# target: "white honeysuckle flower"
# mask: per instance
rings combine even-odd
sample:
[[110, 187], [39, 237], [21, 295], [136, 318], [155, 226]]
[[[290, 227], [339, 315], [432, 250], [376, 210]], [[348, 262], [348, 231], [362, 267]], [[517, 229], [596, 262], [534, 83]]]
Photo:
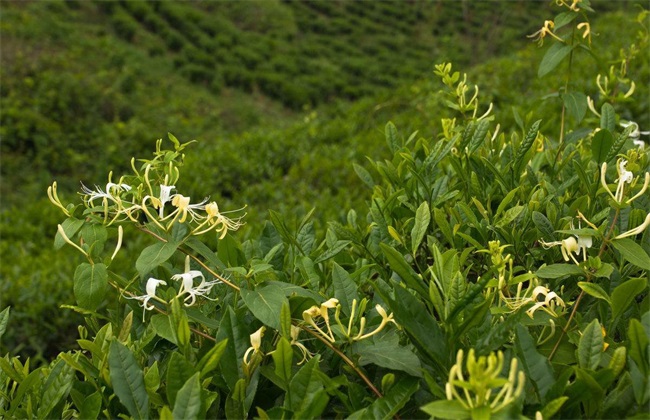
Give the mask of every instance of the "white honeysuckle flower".
[[250, 339], [251, 347], [248, 348], [243, 357], [243, 362], [245, 365], [249, 365], [253, 356], [258, 353], [260, 353], [261, 344], [262, 338], [267, 327], [263, 326], [257, 330], [257, 331], [250, 335]]
[[548, 242], [541, 240], [540, 242], [544, 248], [550, 248], [559, 245], [561, 249], [562, 255], [565, 261], [573, 260], [576, 265], [580, 263], [574, 258], [573, 253], [579, 255], [581, 248], [577, 241], [579, 240], [572, 236], [560, 241]]
[[311, 352], [301, 343], [297, 340], [301, 329], [297, 326], [291, 324], [290, 336], [291, 334], [291, 340], [290, 344], [296, 346], [300, 351], [304, 358], [296, 365], [300, 365], [305, 362], [308, 358], [313, 356]]
[[[630, 171], [626, 170], [627, 161], [621, 158], [617, 163], [617, 167], [618, 177], [616, 181], [617, 183], [617, 187], [614, 195], [609, 188], [606, 179], [607, 162], [604, 162], [601, 167], [601, 183], [605, 189], [614, 200], [620, 204], [623, 200], [624, 192], [626, 183], [629, 184], [633, 182], [634, 178], [634, 174]], [[641, 189], [637, 194], [625, 201], [627, 205], [637, 198], [644, 194], [650, 184], [650, 172], [646, 172], [644, 176], [644, 183]]]
[[385, 309], [381, 305], [377, 304], [375, 308], [379, 314], [382, 318], [380, 325], [376, 329], [369, 333], [363, 335], [363, 330], [365, 326], [365, 316], [361, 320], [361, 324], [359, 334], [352, 339], [358, 341], [371, 337], [376, 334], [382, 330], [387, 324], [391, 322], [397, 325], [393, 318], [393, 312], [389, 316]]
[[[532, 318], [534, 317], [534, 312], [541, 309], [553, 317], [557, 317], [557, 313], [555, 311], [555, 306], [560, 306], [565, 307], [565, 303], [556, 293], [551, 291], [546, 286], [537, 286], [533, 291], [532, 297], [530, 301], [536, 303], [525, 312]], [[544, 295], [544, 301], [538, 301], [538, 295]]]
[[[181, 285], [177, 297], [187, 294], [184, 300], [185, 306], [192, 306], [196, 301], [196, 297], [199, 296], [211, 300], [216, 300], [210, 298], [208, 295], [214, 285], [221, 283], [220, 280], [207, 281], [202, 273], [198, 270], [191, 270], [184, 273], [173, 275], [171, 280], [181, 281]], [[194, 278], [200, 278], [201, 280], [200, 285], [194, 286]]]
[[625, 128], [632, 126], [633, 130], [630, 132], [629, 137], [633, 141], [634, 145], [641, 149], [645, 149], [646, 143], [642, 140], [640, 138], [641, 135], [650, 135], [650, 131], [640, 131], [639, 125], [633, 121], [627, 122], [621, 122], [620, 125]]
[[[126, 297], [126, 298], [138, 300], [142, 302], [142, 306], [145, 310], [145, 311], [154, 309], [156, 307], [153, 305], [148, 306], [149, 300], [153, 299], [157, 299], [156, 295], [155, 295], [157, 287], [160, 285], [166, 285], [166, 282], [152, 277], [148, 279], [145, 288], [146, 294], [141, 296]], [[143, 322], [144, 320], [145, 313], [143, 310]]]
[[171, 190], [175, 189], [175, 185], [160, 185], [160, 194], [159, 201], [160, 199], [159, 207], [160, 205], [159, 212], [159, 217], [162, 219], [164, 216], [164, 210], [165, 204], [171, 200]]
[[[115, 183], [109, 182], [106, 186], [105, 191], [96, 185], [96, 191], [91, 189], [87, 187], [82, 183], [81, 191], [85, 194], [89, 196], [87, 202], [92, 206], [94, 199], [103, 199], [105, 198], [115, 202], [119, 199], [114, 195], [122, 190], [128, 191], [132, 188], [128, 185], [123, 183]], [[115, 188], [116, 192], [114, 194], [110, 191]]]

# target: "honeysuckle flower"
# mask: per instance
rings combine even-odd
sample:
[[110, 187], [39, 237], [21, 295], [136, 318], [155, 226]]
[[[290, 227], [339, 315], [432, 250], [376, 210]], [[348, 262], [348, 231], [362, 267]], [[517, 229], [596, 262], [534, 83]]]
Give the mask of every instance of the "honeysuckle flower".
[[165, 204], [171, 200], [171, 191], [176, 187], [172, 185], [160, 185], [159, 211], [159, 217], [162, 219], [164, 216], [164, 210]]
[[647, 229], [650, 224], [650, 213], [649, 213], [642, 224], [626, 232], [620, 234], [614, 237], [614, 239], [620, 239], [632, 236], [634, 236], [641, 233]]
[[563, 40], [553, 33], [554, 21], [546, 20], [542, 28], [531, 35], [527, 35], [528, 38], [534, 38], [534, 40], [538, 42], [538, 45], [543, 46], [543, 40], [547, 34], [561, 42], [565, 42]]
[[540, 242], [544, 248], [550, 248], [559, 245], [561, 249], [562, 255], [565, 261], [573, 260], [576, 264], [580, 264], [573, 255], [573, 253], [579, 255], [581, 248], [576, 237], [571, 236], [561, 241], [546, 242], [540, 239]]
[[625, 128], [632, 126], [633, 130], [630, 132], [629, 137], [634, 141], [632, 142], [642, 150], [645, 146], [645, 142], [639, 139], [641, 135], [650, 135], [650, 131], [640, 131], [639, 125], [633, 121], [628, 122], [621, 122], [620, 125]]
[[593, 99], [591, 99], [588, 95], [587, 98], [587, 102], [589, 110], [598, 117], [600, 117], [601, 116], [599, 112], [596, 110]]
[[[177, 298], [187, 294], [184, 300], [185, 306], [191, 306], [195, 304], [197, 296], [212, 300], [208, 295], [214, 285], [221, 283], [220, 280], [207, 281], [202, 273], [198, 270], [190, 270], [184, 273], [173, 275], [171, 280], [181, 281], [181, 284]], [[200, 278], [201, 280], [200, 285], [194, 286], [194, 278]]]
[[290, 344], [296, 346], [300, 351], [304, 358], [296, 365], [300, 365], [306, 361], [310, 357], [312, 357], [312, 353], [308, 351], [304, 345], [298, 341], [298, 337], [301, 329], [295, 325], [291, 325], [291, 329], [290, 333], [291, 337], [291, 341]]
[[359, 341], [368, 338], [376, 334], [382, 330], [387, 324], [391, 322], [397, 325], [393, 318], [393, 312], [389, 316], [381, 305], [377, 304], [375, 308], [379, 314], [382, 318], [380, 325], [376, 329], [369, 333], [363, 335], [363, 329], [364, 331], [366, 321], [365, 317], [361, 317], [361, 323], [359, 333], [352, 340]]
[[[482, 356], [477, 359], [474, 350], [470, 349], [466, 365], [468, 373], [467, 379], [463, 374], [463, 350], [459, 349], [455, 363], [450, 370], [449, 377], [445, 387], [447, 399], [458, 401], [464, 408], [469, 410], [481, 407], [489, 407], [490, 413], [495, 414], [513, 403], [523, 392], [525, 381], [525, 373], [517, 369], [518, 363], [517, 358], [512, 358], [508, 378], [504, 378], [500, 376], [503, 369], [504, 357], [502, 352], [492, 353], [488, 356]], [[493, 389], [500, 388], [499, 392], [494, 395]], [[462, 390], [463, 396], [458, 392]]]
[[[318, 306], [313, 306], [303, 312], [303, 320], [319, 332], [320, 334], [331, 342], [335, 342], [335, 337], [334, 337], [330, 327], [328, 309], [335, 308], [338, 304], [338, 299], [332, 298]], [[313, 319], [319, 317], [319, 316], [323, 318], [327, 328], [327, 332], [323, 331], [316, 323]]]
[[123, 183], [117, 183], [108, 182], [104, 192], [99, 186], [95, 186], [97, 191], [92, 190], [86, 186], [82, 183], [81, 191], [89, 197], [86, 200], [89, 205], [93, 205], [93, 201], [97, 199], [106, 199], [116, 202], [120, 199], [114, 194], [118, 194], [121, 190], [128, 191], [132, 188], [128, 185]]
[[[199, 203], [194, 204], [190, 204], [190, 197], [187, 197], [180, 194], [174, 194], [171, 201], [172, 205], [177, 208], [166, 218], [174, 216], [171, 223], [168, 225], [170, 226], [178, 219], [179, 223], [184, 223], [189, 213], [192, 221], [197, 219], [199, 220], [204, 218], [204, 216], [198, 214], [195, 210], [203, 210], [208, 199], [206, 199]], [[180, 214], [180, 220], [178, 218]]]
[[49, 200], [56, 206], [60, 208], [66, 216], [70, 217], [71, 215], [67, 209], [63, 205], [60, 200], [57, 193], [57, 183], [55, 180], [52, 185], [48, 187], [47, 192]]
[[58, 232], [64, 240], [67, 243], [75, 248], [88, 258], [88, 253], [70, 239], [65, 232], [61, 224], [58, 224], [57, 227]]
[[[560, 306], [565, 307], [565, 303], [556, 293], [551, 291], [546, 286], [538, 286], [533, 290], [532, 301], [536, 303], [531, 308], [526, 311], [527, 315], [533, 318], [536, 310], [541, 309], [545, 312], [554, 317], [558, 317], [554, 307]], [[544, 300], [539, 302], [538, 298], [540, 295], [544, 295]]]
[[230, 219], [223, 214], [231, 212], [227, 212], [221, 213], [217, 203], [213, 201], [206, 205], [205, 206], [205, 211], [207, 215], [206, 219], [193, 231], [193, 235], [201, 235], [213, 229], [220, 234], [219, 239], [223, 239], [229, 230], [236, 230], [244, 224], [241, 222], [242, 216], [236, 219]]
[[[617, 163], [617, 170], [618, 174], [616, 191], [613, 195], [606, 181], [607, 162], [603, 162], [601, 169], [601, 183], [605, 189], [614, 200], [619, 203], [623, 202], [625, 188], [625, 184], [631, 184], [635, 178], [632, 172], [626, 170], [627, 161], [621, 158]], [[646, 172], [644, 176], [644, 183], [640, 191], [632, 197], [625, 201], [627, 205], [637, 198], [644, 194], [650, 184], [650, 173]]]
[[582, 22], [577, 25], [577, 29], [582, 30], [584, 27], [584, 31], [582, 36], [584, 40], [584, 38], [588, 38], [589, 45], [590, 43], [591, 45], [590, 25], [588, 22]]
[[[155, 294], [156, 294], [156, 290], [159, 285], [166, 285], [166, 282], [152, 277], [148, 279], [145, 288], [146, 294], [141, 296], [126, 297], [126, 298], [138, 300], [142, 302], [142, 307], [146, 310], [150, 310], [154, 309], [155, 305], [148, 306], [149, 300], [154, 299], [158, 299]], [[144, 320], [145, 312], [143, 312], [143, 322]]]
[[257, 354], [261, 353], [260, 349], [261, 345], [262, 338], [267, 327], [263, 326], [257, 330], [257, 331], [250, 335], [250, 340], [251, 346], [246, 351], [243, 357], [243, 363], [248, 366], [250, 363], [252, 358]]

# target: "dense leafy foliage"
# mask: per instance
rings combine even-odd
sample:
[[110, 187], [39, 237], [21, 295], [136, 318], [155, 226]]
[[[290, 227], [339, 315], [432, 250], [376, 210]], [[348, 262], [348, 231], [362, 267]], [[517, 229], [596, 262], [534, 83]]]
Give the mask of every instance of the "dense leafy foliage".
[[[350, 129], [343, 117], [329, 123], [316, 112], [284, 132], [242, 134], [237, 143], [214, 154], [204, 145], [158, 140], [154, 156], [119, 165], [100, 186], [82, 188], [80, 197], [67, 197], [61, 184], [53, 183], [47, 194], [65, 217], [57, 227], [54, 248], [80, 253], [84, 260], [73, 271], [65, 264], [47, 266], [52, 271], [63, 270], [72, 279], [75, 304], [65, 306], [87, 322], [78, 328], [78, 349], [60, 353], [52, 362], [38, 366], [9, 354], [0, 360], [1, 409], [6, 417], [75, 417], [192, 418], [379, 417], [503, 418], [518, 417], [606, 418], [647, 414], [650, 319], [648, 310], [650, 163], [636, 115], [649, 106], [635, 77], [647, 75], [647, 56], [647, 13], [635, 17], [638, 30], [617, 53], [598, 60], [598, 70], [583, 78], [585, 52], [599, 54], [592, 43], [589, 1], [561, 2], [559, 14], [536, 35], [547, 44], [534, 71], [525, 73], [521, 91], [544, 95], [551, 85], [555, 92], [533, 113], [512, 79], [531, 65], [524, 60], [529, 52], [477, 69], [477, 80], [490, 80], [486, 68], [506, 63], [511, 66], [492, 78], [494, 90], [486, 96], [447, 62], [435, 66], [436, 83], [445, 89], [433, 95], [427, 82], [408, 87], [408, 110], [395, 113], [384, 129], [382, 146], [348, 166], [349, 179], [333, 162], [341, 159], [341, 136], [363, 136], [376, 122]], [[297, 217], [273, 210], [264, 222], [254, 206], [266, 200], [310, 206], [331, 200], [327, 223], [313, 209]], [[314, 165], [324, 160], [323, 173], [340, 175], [325, 197], [316, 198], [308, 186], [324, 182]], [[299, 180], [306, 166], [314, 170], [292, 195], [258, 178]], [[262, 164], [250, 167], [243, 178], [233, 175], [241, 155], [254, 155]], [[353, 121], [368, 111], [363, 102], [340, 109]], [[215, 176], [223, 197], [192, 201], [208, 192]], [[0, 336], [11, 332], [10, 311], [0, 312]], [[377, 133], [349, 155], [354, 158], [379, 137]], [[238, 232], [245, 220], [255, 226], [244, 235]], [[317, 149], [300, 141], [302, 135], [316, 140]], [[133, 3], [118, 4], [141, 18]], [[630, 16], [604, 15], [610, 23]], [[110, 5], [111, 17], [123, 11]], [[11, 234], [21, 235], [19, 224]]]

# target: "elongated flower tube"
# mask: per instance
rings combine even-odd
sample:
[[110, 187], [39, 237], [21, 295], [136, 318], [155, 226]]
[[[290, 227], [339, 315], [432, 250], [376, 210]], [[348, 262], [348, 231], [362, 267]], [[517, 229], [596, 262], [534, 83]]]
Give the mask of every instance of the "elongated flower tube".
[[303, 359], [296, 365], [300, 365], [306, 361], [310, 357], [312, 357], [312, 353], [308, 351], [304, 345], [298, 341], [299, 334], [301, 329], [295, 325], [291, 325], [291, 329], [290, 333], [291, 337], [291, 341], [290, 344], [297, 347], [303, 356]]
[[201, 235], [213, 229], [220, 234], [219, 239], [223, 239], [229, 230], [233, 231], [242, 226], [241, 220], [243, 216], [235, 219], [231, 219], [223, 215], [231, 212], [220, 212], [217, 203], [213, 201], [206, 205], [205, 209], [207, 216], [205, 220], [192, 231], [193, 235]]
[[575, 237], [572, 236], [560, 241], [546, 242], [540, 239], [540, 242], [544, 248], [548, 248], [559, 245], [561, 249], [562, 255], [565, 261], [573, 260], [575, 264], [580, 264], [577, 260], [573, 255], [573, 253], [579, 255], [581, 248], [578, 241]]
[[647, 229], [650, 224], [650, 213], [649, 213], [642, 224], [626, 232], [620, 234], [614, 237], [614, 239], [620, 239], [632, 236], [634, 236], [641, 233]]
[[393, 312], [389, 316], [385, 309], [381, 305], [377, 304], [375, 308], [379, 314], [382, 318], [379, 326], [369, 333], [363, 334], [363, 330], [365, 326], [365, 316], [361, 320], [361, 325], [359, 333], [353, 340], [358, 341], [368, 338], [376, 334], [382, 330], [389, 323], [393, 323], [397, 325], [393, 318]]
[[[617, 163], [617, 170], [618, 174], [616, 191], [613, 195], [606, 181], [606, 172], [607, 166], [606, 162], [603, 163], [601, 169], [601, 183], [610, 196], [618, 203], [622, 203], [624, 198], [625, 184], [631, 184], [634, 179], [634, 174], [626, 169], [627, 161], [621, 158]], [[650, 173], [646, 172], [644, 176], [644, 183], [640, 191], [632, 197], [626, 200], [624, 204], [629, 204], [636, 199], [645, 193], [650, 183]]]

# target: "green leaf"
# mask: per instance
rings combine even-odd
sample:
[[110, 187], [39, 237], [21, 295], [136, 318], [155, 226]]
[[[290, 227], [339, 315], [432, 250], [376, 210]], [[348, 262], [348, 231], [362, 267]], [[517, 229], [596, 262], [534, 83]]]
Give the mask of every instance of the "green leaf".
[[353, 299], [359, 301], [359, 297], [357, 291], [357, 284], [352, 279], [348, 272], [335, 262], [334, 261], [332, 272], [332, 285], [334, 292], [334, 297], [338, 300], [341, 305], [341, 309], [345, 315], [350, 316]]
[[315, 264], [318, 264], [327, 260], [335, 256], [352, 242], [348, 240], [337, 240], [334, 245], [317, 257], [314, 261]]
[[596, 162], [600, 164], [606, 161], [606, 159], [614, 141], [613, 137], [611, 133], [608, 129], [600, 129], [594, 136], [592, 140], [591, 146], [592, 150], [592, 157]]
[[214, 369], [217, 367], [226, 349], [228, 339], [224, 339], [215, 344], [199, 361], [196, 368], [201, 373], [200, 377], [203, 378]]
[[394, 299], [391, 295], [389, 286], [379, 279], [375, 284], [375, 290], [389, 306], [393, 312], [396, 321], [405, 331], [413, 343], [420, 352], [433, 362], [435, 367], [443, 371], [448, 362], [449, 356], [444, 335], [436, 319], [433, 318], [424, 304], [404, 288], [398, 285], [394, 286]]
[[547, 241], [555, 241], [554, 228], [552, 224], [547, 217], [543, 214], [534, 210], [532, 213], [532, 218], [533, 222], [537, 228], [540, 232], [543, 239]]
[[496, 222], [496, 226], [500, 227], [504, 227], [509, 225], [527, 208], [523, 205], [517, 205], [507, 210], [500, 219]]
[[219, 260], [225, 262], [223, 263], [230, 267], [238, 267], [244, 265], [246, 261], [244, 254], [238, 241], [232, 236], [228, 234], [217, 243], [217, 253]]
[[83, 419], [90, 419], [99, 418], [100, 411], [102, 406], [102, 395], [98, 390], [92, 394], [86, 397], [83, 402], [79, 410], [79, 414], [78, 418]]
[[599, 366], [603, 349], [603, 338], [601, 326], [597, 319], [594, 319], [584, 330], [578, 345], [578, 361], [581, 368], [595, 370]]
[[422, 280], [399, 252], [392, 247], [384, 243], [380, 243], [379, 245], [386, 258], [391, 269], [403, 280], [406, 285], [419, 293], [422, 297], [427, 298], [428, 296], [428, 291]]
[[385, 127], [385, 135], [386, 141], [391, 152], [394, 153], [400, 149], [398, 134], [397, 130], [395, 126], [392, 122], [388, 122]]
[[628, 238], [624, 238], [610, 242], [621, 255], [624, 259], [637, 266], [647, 271], [650, 271], [650, 257], [646, 251], [637, 243], [633, 240]]
[[177, 340], [171, 322], [171, 317], [167, 315], [160, 314], [156, 314], [151, 317], [151, 322], [155, 331], [157, 335], [177, 345]]
[[254, 290], [240, 289], [242, 299], [254, 316], [268, 326], [278, 331], [281, 331], [280, 319], [280, 315], [283, 304], [289, 304], [284, 292], [279, 286], [273, 285], [267, 285]]
[[246, 393], [246, 379], [242, 378], [237, 381], [229, 395], [227, 396], [225, 406], [226, 419], [245, 419], [248, 417], [245, 405]]
[[178, 392], [176, 396], [176, 400], [174, 404], [173, 413], [174, 419], [185, 419], [183, 420], [197, 419], [201, 408], [201, 385], [199, 381], [200, 372], [197, 372], [187, 380]]
[[[554, 22], [554, 30], [556, 31], [562, 27], [573, 21], [578, 15], [579, 14], [573, 11], [567, 11], [569, 12], [564, 12], [560, 13], [555, 17]], [[548, 417], [543, 417], [546, 418]]]
[[363, 366], [370, 363], [390, 369], [403, 371], [413, 376], [418, 377], [422, 377], [421, 365], [420, 361], [416, 354], [408, 347], [400, 346], [399, 341], [399, 337], [395, 329], [391, 329], [387, 333], [357, 342], [352, 345], [352, 350], [360, 356], [359, 361], [360, 365]]
[[419, 388], [419, 382], [416, 378], [408, 377], [403, 377], [397, 383], [393, 385], [383, 397], [375, 400], [371, 405], [364, 409], [356, 412], [349, 416], [347, 420], [364, 419], [379, 419], [386, 420], [395, 418], [401, 408], [409, 402], [412, 396]]
[[614, 108], [610, 103], [605, 103], [601, 108], [600, 128], [604, 130], [608, 130], [610, 133], [615, 131], [616, 127], [616, 113]]
[[550, 265], [544, 266], [537, 270], [536, 275], [541, 278], [554, 279], [563, 277], [568, 276], [577, 276], [581, 275], [584, 276], [585, 274], [583, 269], [576, 265], [570, 264], [552, 264]]
[[562, 406], [568, 399], [568, 397], [564, 396], [555, 399], [547, 403], [541, 412], [543, 419], [549, 419], [553, 417]]
[[438, 400], [425, 405], [420, 408], [424, 412], [435, 418], [450, 419], [465, 419], [470, 418], [470, 411], [463, 406], [458, 400]]
[[637, 295], [645, 291], [647, 286], [647, 280], [644, 278], [632, 278], [618, 285], [613, 291], [611, 295], [612, 317], [612, 327], [616, 321], [617, 322], [620, 316], [626, 311]]
[[103, 264], [96, 264], [82, 263], [77, 268], [74, 274], [74, 294], [79, 306], [91, 310], [96, 310], [100, 306], [104, 299], [108, 288], [108, 280], [107, 267]]
[[561, 95], [564, 105], [569, 115], [572, 115], [575, 119], [577, 125], [581, 122], [585, 115], [587, 110], [587, 99], [586, 95], [580, 92], [569, 92]]
[[143, 278], [157, 267], [169, 259], [175, 252], [178, 246], [178, 244], [171, 242], [159, 242], [144, 248], [136, 262], [136, 268], [140, 276]]
[[216, 341], [221, 341], [227, 338], [227, 345], [223, 356], [220, 361], [221, 372], [229, 388], [232, 390], [239, 379], [243, 374], [241, 363], [242, 358], [245, 352], [250, 345], [250, 334], [244, 322], [239, 318], [230, 305], [222, 317], [216, 336]]
[[557, 42], [552, 44], [545, 54], [540, 63], [538, 70], [538, 77], [540, 78], [553, 71], [572, 50], [572, 46]]
[[415, 222], [413, 228], [411, 232], [411, 239], [412, 253], [415, 255], [425, 235], [429, 225], [431, 217], [431, 214], [428, 203], [425, 201], [417, 208], [415, 216]]
[[10, 307], [6, 307], [1, 313], [0, 311], [0, 339], [1, 339], [5, 331], [8, 324], [10, 312]]
[[99, 255], [102, 251], [105, 243], [108, 237], [108, 233], [106, 228], [102, 225], [92, 224], [87, 224], [81, 229], [80, 236], [83, 240], [90, 248], [94, 248], [94, 253]]
[[287, 389], [290, 382], [292, 374], [293, 350], [289, 341], [284, 337], [280, 337], [276, 346], [276, 348], [271, 354], [275, 364], [275, 373], [281, 380], [285, 390]]
[[515, 156], [513, 168], [515, 168], [516, 173], [519, 174], [519, 169], [527, 152], [532, 146], [538, 134], [540, 125], [542, 120], [536, 120], [532, 125], [521, 144]]
[[548, 359], [539, 353], [536, 348], [535, 341], [524, 325], [518, 324], [516, 328], [516, 334], [515, 349], [520, 358], [524, 370], [528, 379], [532, 381], [535, 389], [543, 402], [547, 393], [555, 383], [555, 379], [553, 373], [553, 369]]
[[433, 151], [425, 160], [423, 164], [429, 171], [433, 170], [449, 153], [460, 138], [462, 137], [460, 133], [456, 135], [444, 145], [439, 152]]
[[623, 132], [618, 134], [606, 157], [606, 162], [610, 162], [611, 160], [615, 158], [626, 142], [629, 138], [631, 133], [634, 131], [635, 127], [634, 125], [630, 125], [625, 128]]
[[55, 363], [42, 387], [42, 391], [40, 397], [40, 404], [37, 413], [37, 418], [48, 418], [50, 414], [55, 407], [62, 399], [68, 395], [72, 386], [75, 375], [74, 369], [62, 360], [58, 359]]
[[194, 367], [184, 356], [177, 352], [173, 352], [167, 365], [166, 382], [166, 392], [167, 398], [171, 406], [174, 406], [179, 391], [192, 376], [197, 373]]
[[311, 418], [318, 417], [327, 405], [329, 398], [319, 377], [320, 370], [318, 366], [320, 358], [317, 354], [305, 364], [295, 375], [291, 381], [285, 402], [285, 408], [290, 409], [293, 413], [293, 418]]
[[611, 306], [611, 301], [609, 296], [605, 290], [597, 284], [588, 282], [577, 282], [578, 286], [586, 293], [594, 297], [607, 301]]
[[483, 143], [488, 131], [489, 127], [489, 119], [482, 119], [478, 124], [473, 134], [469, 144], [468, 149], [469, 154], [473, 154]]
[[628, 339], [629, 354], [632, 359], [645, 375], [647, 374], [649, 369], [648, 362], [648, 347], [650, 343], [649, 339], [645, 332], [641, 323], [636, 319], [632, 318], [629, 322], [627, 331]]
[[361, 166], [356, 163], [353, 163], [353, 168], [358, 177], [365, 183], [368, 187], [373, 188], [375, 184], [373, 179], [371, 175], [368, 170]]
[[[84, 221], [72, 217], [65, 220], [61, 225], [65, 233], [68, 238], [72, 239], [75, 234], [81, 229], [84, 224]], [[61, 234], [57, 231], [54, 242], [54, 249], [60, 249], [66, 242]]]
[[110, 376], [113, 390], [118, 397], [120, 401], [126, 408], [131, 416], [137, 419], [144, 419], [148, 418], [149, 412], [149, 399], [146, 389], [144, 379], [144, 374], [132, 352], [117, 340], [113, 340], [110, 345], [108, 360], [110, 371]]

